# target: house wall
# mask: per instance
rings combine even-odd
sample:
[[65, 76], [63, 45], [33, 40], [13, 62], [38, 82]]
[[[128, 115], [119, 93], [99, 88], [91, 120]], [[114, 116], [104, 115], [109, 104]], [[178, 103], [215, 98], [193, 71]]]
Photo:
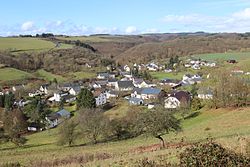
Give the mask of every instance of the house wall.
[[106, 95], [102, 93], [103, 94], [101, 94], [97, 97], [95, 98], [96, 102], [96, 106], [99, 106], [107, 103], [107, 99]]
[[180, 106], [180, 102], [177, 98], [173, 97], [167, 97], [169, 98], [165, 99], [165, 103], [164, 107], [170, 109], [174, 109]]

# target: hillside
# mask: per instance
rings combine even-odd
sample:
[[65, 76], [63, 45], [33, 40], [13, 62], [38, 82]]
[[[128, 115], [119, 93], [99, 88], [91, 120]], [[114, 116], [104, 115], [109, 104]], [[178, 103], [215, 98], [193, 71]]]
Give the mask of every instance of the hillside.
[[[58, 128], [34, 134], [28, 136], [28, 142], [24, 147], [16, 148], [11, 143], [0, 145], [0, 162], [19, 162], [23, 165], [33, 166], [57, 163], [61, 166], [74, 166], [82, 164], [88, 166], [124, 166], [126, 165], [133, 166], [136, 161], [145, 157], [157, 161], [163, 159], [172, 162], [178, 163], [177, 157], [182, 150], [182, 147], [178, 148], [174, 146], [184, 139], [184, 143], [187, 143], [204, 140], [208, 137], [213, 137], [216, 141], [220, 143], [225, 147], [237, 152], [241, 151], [239, 136], [249, 138], [250, 134], [249, 118], [250, 116], [250, 108], [243, 108], [239, 109], [229, 109], [207, 110], [198, 112], [191, 117], [186, 119], [182, 123], [183, 131], [177, 134], [169, 134], [164, 136], [165, 140], [170, 143], [169, 148], [161, 150], [154, 150], [155, 144], [158, 144], [159, 140], [149, 137], [141, 136], [137, 138], [117, 142], [101, 143], [95, 145], [89, 144], [85, 145], [86, 141], [82, 140], [78, 141], [74, 147], [64, 147], [56, 145]], [[95, 156], [92, 158], [86, 158], [92, 155]]]
[[[50, 50], [55, 48], [56, 44], [49, 41], [47, 41], [37, 38], [16, 38], [12, 37], [12, 38], [7, 37], [5, 38], [0, 38], [0, 51], [5, 51], [5, 50], [13, 52], [34, 52]], [[60, 48], [71, 48], [72, 46], [64, 44], [59, 47]]]
[[187, 56], [199, 54], [210, 53], [222, 53], [236, 51], [248, 51], [249, 49], [250, 39], [246, 38], [226, 36], [221, 36], [215, 35], [213, 36], [197, 36], [179, 37], [175, 39], [170, 39], [163, 42], [151, 43], [145, 43], [137, 45], [131, 48], [120, 54], [117, 58], [120, 62], [141, 62], [139, 63], [155, 60], [160, 60], [168, 58], [176, 55], [181, 56]]

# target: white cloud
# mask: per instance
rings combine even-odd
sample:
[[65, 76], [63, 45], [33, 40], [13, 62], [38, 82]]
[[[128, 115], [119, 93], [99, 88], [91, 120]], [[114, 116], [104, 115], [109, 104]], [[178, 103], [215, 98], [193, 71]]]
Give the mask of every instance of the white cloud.
[[232, 15], [233, 17], [241, 20], [247, 20], [245, 19], [249, 20], [250, 18], [250, 8], [247, 8], [243, 10], [235, 13]]
[[168, 15], [162, 18], [161, 21], [167, 24], [180, 29], [180, 27], [183, 29], [190, 29], [193, 31], [198, 31], [219, 32], [244, 32], [249, 31], [250, 27], [250, 8], [246, 8], [246, 9], [231, 14], [226, 16], [217, 16], [203, 15], [197, 14], [177, 15]]
[[154, 28], [149, 28], [151, 29], [147, 29], [141, 33], [159, 33], [160, 31], [158, 29]]
[[126, 28], [125, 31], [126, 34], [133, 34], [137, 32], [138, 31], [136, 27], [134, 26], [130, 26]]
[[33, 29], [34, 27], [34, 23], [32, 21], [28, 21], [24, 23], [21, 25], [21, 30], [25, 31], [29, 31]]

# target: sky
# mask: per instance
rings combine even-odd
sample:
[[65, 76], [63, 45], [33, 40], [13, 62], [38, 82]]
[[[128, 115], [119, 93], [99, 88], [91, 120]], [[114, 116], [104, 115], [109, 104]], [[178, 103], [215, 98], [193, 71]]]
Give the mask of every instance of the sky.
[[73, 35], [108, 34], [133, 34], [156, 33], [196, 32], [198, 31], [211, 32], [250, 32], [250, 0], [6, 0], [0, 2], [0, 36], [7, 36], [23, 34], [52, 33], [56, 34]]

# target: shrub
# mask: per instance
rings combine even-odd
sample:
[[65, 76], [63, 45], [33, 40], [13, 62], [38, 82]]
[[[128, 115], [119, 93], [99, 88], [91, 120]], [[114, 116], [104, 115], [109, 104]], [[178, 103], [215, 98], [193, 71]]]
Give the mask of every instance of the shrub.
[[6, 163], [1, 165], [1, 167], [21, 167], [20, 163], [18, 162], [13, 162], [11, 163]]
[[237, 154], [224, 148], [220, 145], [211, 141], [204, 143], [197, 143], [186, 149], [180, 156], [180, 166], [185, 167], [191, 167], [195, 166], [206, 167], [210, 167], [214, 166], [219, 167], [232, 167], [237, 166], [244, 167], [249, 165], [250, 163], [250, 159], [239, 154]]

